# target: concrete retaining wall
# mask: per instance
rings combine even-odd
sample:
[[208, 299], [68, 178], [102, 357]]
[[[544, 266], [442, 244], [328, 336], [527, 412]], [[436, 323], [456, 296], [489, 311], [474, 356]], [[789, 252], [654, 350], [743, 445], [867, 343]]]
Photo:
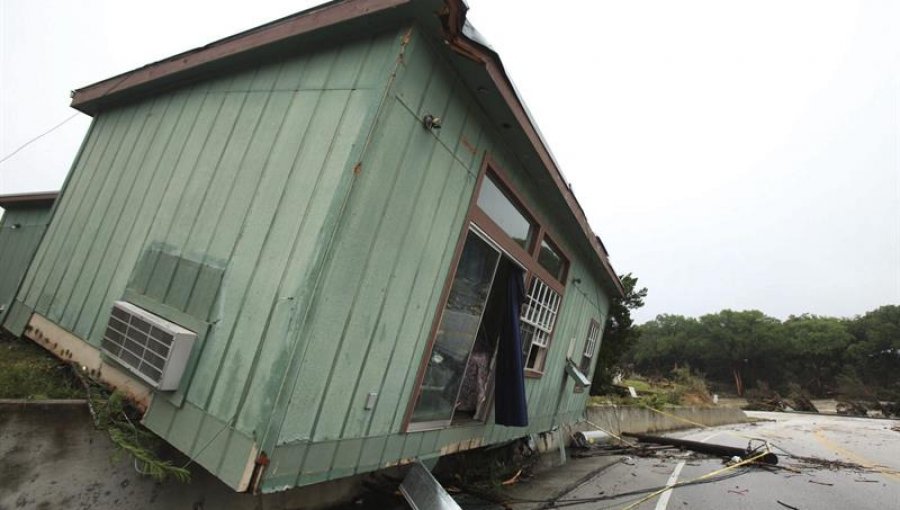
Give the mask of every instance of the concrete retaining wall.
[[640, 433], [650, 433], [697, 427], [690, 422], [705, 426], [714, 426], [746, 422], [750, 421], [742, 410], [733, 408], [709, 407], [681, 407], [664, 410], [669, 416], [642, 407], [609, 405], [607, 406], [589, 406], [586, 411], [586, 419], [590, 422], [607, 431], [619, 434], [623, 432]]
[[[255, 495], [235, 492], [196, 464], [191, 464], [192, 480], [188, 484], [172, 480], [160, 483], [136, 473], [131, 457], [119, 455], [105, 432], [95, 430], [85, 401], [56, 401], [36, 403], [19, 403], [0, 400], [0, 510], [13, 509], [135, 510], [166, 509], [210, 510], [214, 509], [249, 510], [313, 509], [326, 507], [346, 500], [359, 491], [362, 485], [361, 477], [348, 478], [270, 495]], [[178, 465], [185, 465], [189, 459], [171, 449], [165, 455]]]
[[679, 407], [664, 410], [670, 417], [646, 408], [631, 406], [601, 405], [603, 406], [590, 406], [586, 409], [585, 420], [570, 426], [533, 436], [536, 450], [546, 456], [550, 466], [557, 464], [554, 459], [558, 456], [559, 442], [561, 437], [567, 446], [571, 444], [571, 439], [576, 432], [600, 428], [617, 435], [623, 432], [640, 433], [650, 433], [707, 426], [714, 426], [747, 422], [751, 421], [742, 410], [734, 408], [714, 407]]

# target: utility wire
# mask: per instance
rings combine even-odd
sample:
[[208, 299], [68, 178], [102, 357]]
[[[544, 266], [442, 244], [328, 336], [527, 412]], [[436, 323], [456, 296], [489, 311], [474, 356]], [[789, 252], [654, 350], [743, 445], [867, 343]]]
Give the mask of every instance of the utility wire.
[[36, 141], [57, 129], [76, 117], [80, 113], [76, 112], [61, 122], [44, 132], [29, 140], [1, 159], [0, 160], [1, 164], [32, 143]]

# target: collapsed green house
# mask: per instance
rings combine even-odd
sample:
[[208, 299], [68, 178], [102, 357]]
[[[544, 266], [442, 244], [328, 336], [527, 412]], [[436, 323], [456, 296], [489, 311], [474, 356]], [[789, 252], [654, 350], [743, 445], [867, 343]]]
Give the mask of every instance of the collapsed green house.
[[[623, 292], [602, 244], [591, 228], [495, 54], [465, 21], [466, 4], [457, 0], [346, 0], [329, 3], [77, 90], [71, 105], [94, 118], [64, 186], [55, 213], [10, 309], [5, 328], [28, 337], [122, 391], [144, 410], [143, 424], [235, 489], [273, 492], [511, 440], [581, 420], [588, 396], [582, 385], [591, 376], [611, 298]], [[525, 422], [497, 418], [515, 403], [495, 396], [518, 384], [523, 388]], [[518, 284], [525, 299], [512, 297]]]

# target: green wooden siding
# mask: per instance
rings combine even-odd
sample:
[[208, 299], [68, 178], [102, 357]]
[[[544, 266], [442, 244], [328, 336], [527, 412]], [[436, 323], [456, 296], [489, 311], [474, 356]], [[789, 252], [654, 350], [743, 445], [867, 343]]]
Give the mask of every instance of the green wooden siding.
[[[597, 280], [594, 261], [560, 197], [547, 197], [549, 180], [544, 169], [524, 165], [439, 50], [418, 31], [403, 29], [365, 40], [345, 42], [195, 84], [98, 114], [75, 164], [53, 221], [18, 294], [19, 307], [32, 309], [97, 347], [114, 300], [125, 297], [175, 322], [190, 323], [201, 337], [180, 390], [155, 397], [143, 420], [146, 425], [234, 488], [254, 447], [273, 459], [263, 478], [263, 491], [273, 491], [376, 469], [408, 459], [437, 457], [444, 448], [464, 448], [516, 438], [580, 418], [588, 393], [574, 393], [572, 380], [564, 379], [564, 360], [571, 337], [579, 359], [591, 318], [602, 321], [609, 303]], [[572, 256], [568, 284], [543, 378], [526, 380], [531, 426], [513, 429], [489, 424], [407, 434], [402, 432], [403, 418], [415, 390], [415, 381], [485, 152], [508, 172], [529, 205], [549, 223], [561, 225], [555, 241]], [[420, 119], [428, 112], [444, 119], [440, 131], [423, 130]], [[378, 393], [374, 409], [364, 409], [369, 393]]]
[[0, 222], [0, 268], [0, 325], [2, 325], [11, 307], [18, 288], [38, 247], [50, 220], [52, 209], [52, 202], [40, 205], [13, 205], [3, 212]]
[[[529, 172], [509, 154], [502, 137], [485, 117], [464, 84], [423, 37], [414, 33], [378, 120], [372, 146], [363, 157], [361, 173], [337, 232], [333, 254], [326, 263], [320, 292], [303, 327], [297, 376], [286, 380], [291, 393], [281, 416], [276, 409], [277, 442], [262, 447], [274, 453], [262, 489], [272, 491], [372, 470], [406, 459], [436, 457], [443, 447], [465, 441], [501, 442], [578, 420], [583, 412], [588, 392], [576, 393], [571, 378], [562, 386], [565, 357], [570, 338], [575, 338], [575, 352], [580, 360], [591, 318], [602, 321], [609, 304], [588, 264], [593, 260], [579, 255], [572, 262], [569, 279], [581, 278], [582, 284], [568, 284], [543, 378], [527, 380], [530, 427], [470, 426], [407, 434], [402, 432], [404, 414], [413, 395], [416, 374], [425, 352], [428, 337], [485, 151], [507, 170], [531, 207], [553, 222], [560, 216]], [[429, 113], [444, 119], [440, 131], [424, 131], [420, 119]], [[373, 410], [364, 409], [369, 392], [379, 395]], [[568, 249], [574, 240], [556, 239], [574, 256], [581, 252]], [[560, 236], [578, 231], [561, 229]]]
[[[362, 151], [402, 36], [392, 31], [366, 40], [345, 42], [324, 51], [297, 52], [299, 56], [209, 80], [97, 114], [92, 130], [73, 168], [56, 221], [52, 225], [17, 298], [25, 305], [97, 347], [113, 302], [127, 294], [137, 296], [154, 311], [176, 310], [209, 325], [181, 407], [168, 398], [155, 398], [144, 420], [150, 428], [189, 454], [203, 454], [202, 465], [235, 486], [255, 436], [260, 435], [280, 387], [295, 331], [309, 300], [333, 230], [352, 183], [355, 155]], [[222, 427], [230, 429], [208, 446], [204, 440], [209, 428]], [[222, 461], [237, 448], [238, 467]], [[240, 447], [226, 445], [240, 435]]]

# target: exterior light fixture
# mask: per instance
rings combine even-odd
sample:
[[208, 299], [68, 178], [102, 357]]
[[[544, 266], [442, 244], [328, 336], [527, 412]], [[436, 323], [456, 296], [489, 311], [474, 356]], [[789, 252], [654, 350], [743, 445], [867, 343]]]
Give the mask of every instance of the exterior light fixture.
[[423, 119], [423, 127], [428, 130], [436, 130], [442, 127], [442, 119], [431, 114], [426, 114]]

